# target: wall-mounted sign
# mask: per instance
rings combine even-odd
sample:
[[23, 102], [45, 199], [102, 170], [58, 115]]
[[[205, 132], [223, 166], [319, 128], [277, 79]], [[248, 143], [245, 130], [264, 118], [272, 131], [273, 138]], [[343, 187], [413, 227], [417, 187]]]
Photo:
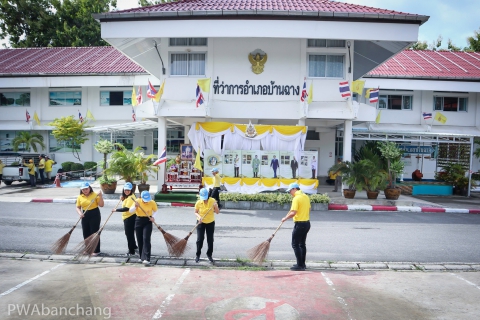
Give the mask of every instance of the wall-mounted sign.
[[294, 95], [298, 96], [300, 93], [300, 86], [288, 85], [276, 85], [274, 81], [270, 81], [270, 85], [256, 85], [250, 84], [249, 80], [246, 80], [245, 84], [224, 84], [224, 80], [220, 83], [219, 77], [214, 81], [213, 88], [213, 93], [216, 94], [241, 95]]
[[421, 146], [403, 145], [399, 145], [398, 148], [408, 154], [430, 154], [434, 152], [434, 148], [430, 146]]

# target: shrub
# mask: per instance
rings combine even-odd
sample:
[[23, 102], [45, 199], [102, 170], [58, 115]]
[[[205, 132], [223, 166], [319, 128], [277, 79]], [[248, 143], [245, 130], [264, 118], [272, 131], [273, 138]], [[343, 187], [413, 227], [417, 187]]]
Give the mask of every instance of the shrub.
[[[231, 201], [236, 202], [241, 201], [262, 202], [273, 203], [277, 203], [281, 205], [291, 203], [293, 197], [288, 193], [281, 193], [277, 192], [269, 193], [244, 194], [232, 192], [221, 192], [220, 195], [220, 201]], [[324, 203], [328, 204], [330, 202], [330, 198], [325, 194], [313, 194], [309, 196], [311, 203]]]
[[64, 172], [69, 172], [73, 170], [71, 168], [74, 163], [75, 162], [68, 161], [67, 162], [63, 162], [62, 165], [62, 169], [63, 167]]
[[88, 161], [83, 164], [85, 165], [83, 165], [85, 170], [89, 170], [95, 168], [96, 168], [97, 164], [96, 162]]
[[79, 163], [73, 163], [71, 166], [71, 171], [83, 171], [84, 169], [84, 168], [83, 164]]

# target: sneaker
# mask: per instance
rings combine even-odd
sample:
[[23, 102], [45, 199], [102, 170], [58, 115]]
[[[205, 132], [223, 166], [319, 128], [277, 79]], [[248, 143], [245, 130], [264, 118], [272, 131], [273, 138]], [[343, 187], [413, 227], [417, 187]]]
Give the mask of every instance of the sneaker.
[[150, 265], [150, 261], [146, 260], [145, 259], [142, 263], [145, 265]]
[[207, 256], [209, 261], [212, 263], [214, 262], [214, 261], [212, 257], [213, 256]]
[[99, 253], [92, 253], [92, 257], [93, 255], [94, 257], [97, 256], [101, 256], [105, 255], [101, 252], [97, 252]]
[[[297, 268], [298, 266], [299, 265], [295, 264], [291, 266]], [[304, 265], [303, 268], [306, 269], [307, 269], [306, 265]]]
[[143, 260], [142, 259], [138, 259], [137, 263], [138, 262], [139, 263], [143, 263]]
[[297, 266], [293, 266], [289, 269], [292, 271], [305, 271], [305, 268]]
[[196, 256], [195, 261], [197, 263], [199, 263], [200, 257], [198, 256]]

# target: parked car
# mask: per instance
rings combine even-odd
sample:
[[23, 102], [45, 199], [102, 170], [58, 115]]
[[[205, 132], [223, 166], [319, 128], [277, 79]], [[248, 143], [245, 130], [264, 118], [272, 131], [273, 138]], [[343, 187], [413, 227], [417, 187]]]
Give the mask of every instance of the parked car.
[[[3, 172], [2, 181], [7, 185], [11, 185], [14, 181], [25, 182], [29, 181], [28, 168], [23, 165], [24, 161], [28, 163], [28, 160], [33, 159], [35, 166], [38, 166], [39, 161], [39, 153], [24, 153], [4, 152], [0, 152], [0, 158], [5, 165]], [[52, 172], [56, 174], [61, 167], [61, 164], [56, 164], [52, 166]], [[39, 179], [38, 167], [36, 169], [36, 178]], [[52, 182], [55, 176], [53, 175]]]

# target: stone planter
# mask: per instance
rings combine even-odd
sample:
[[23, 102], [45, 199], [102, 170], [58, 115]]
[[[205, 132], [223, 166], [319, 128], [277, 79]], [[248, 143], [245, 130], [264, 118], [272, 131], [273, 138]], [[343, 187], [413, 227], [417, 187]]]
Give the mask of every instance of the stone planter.
[[343, 193], [345, 198], [348, 199], [353, 199], [355, 195], [356, 191], [357, 190], [343, 189]]
[[248, 201], [240, 201], [236, 202], [232, 201], [225, 201], [225, 208], [230, 209], [234, 209], [249, 210], [250, 208], [250, 202]]
[[138, 192], [141, 194], [142, 191], [149, 191], [150, 189], [150, 185], [148, 184], [139, 184], [137, 185], [138, 189]]
[[311, 203], [311, 211], [328, 211], [328, 204], [324, 203]]
[[374, 200], [378, 198], [379, 192], [377, 191], [366, 191], [367, 197], [368, 199], [372, 199]]
[[253, 210], [279, 210], [279, 205], [276, 203], [258, 202], [251, 202], [250, 205], [250, 209]]
[[[252, 210], [272, 210], [289, 211], [291, 207], [291, 203], [284, 204], [261, 202], [256, 202], [240, 201], [236, 202], [230, 201], [220, 201], [224, 209], [229, 209]], [[328, 211], [328, 204], [322, 203], [311, 203], [311, 211]]]
[[386, 199], [393, 200], [397, 200], [399, 197], [401, 193], [401, 189], [399, 188], [386, 188], [384, 191], [385, 197]]
[[100, 185], [101, 189], [104, 194], [114, 194], [116, 190], [117, 184], [117, 182], [113, 182], [115, 183], [107, 184], [102, 184]]

